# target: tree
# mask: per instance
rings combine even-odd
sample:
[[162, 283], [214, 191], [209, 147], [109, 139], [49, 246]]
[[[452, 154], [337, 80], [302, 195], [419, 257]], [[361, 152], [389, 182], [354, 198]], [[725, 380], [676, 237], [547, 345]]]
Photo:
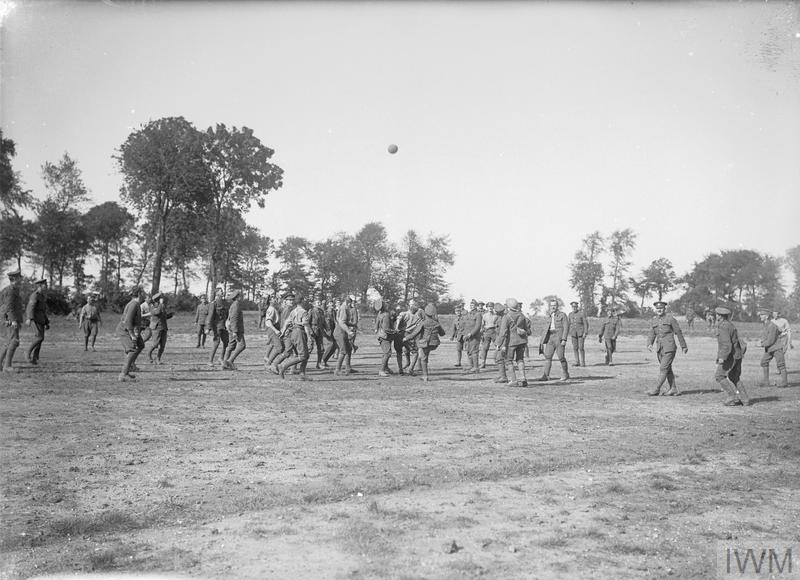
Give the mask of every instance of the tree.
[[359, 291], [362, 296], [366, 296], [368, 290], [374, 283], [377, 270], [391, 258], [393, 253], [385, 228], [380, 222], [372, 222], [365, 225], [355, 236], [353, 242], [354, 253], [358, 263], [361, 267], [358, 277], [359, 283]]
[[245, 230], [240, 248], [241, 252], [241, 266], [243, 286], [248, 292], [250, 298], [255, 300], [255, 294], [263, 289], [266, 284], [266, 278], [269, 271], [269, 259], [273, 249], [273, 241], [268, 237], [261, 234], [258, 229], [248, 226]]
[[666, 258], [658, 258], [642, 271], [642, 280], [647, 285], [648, 291], [652, 290], [656, 292], [658, 296], [658, 301], [663, 300], [663, 296], [675, 288], [677, 279], [673, 266], [670, 260]]
[[793, 275], [794, 279], [794, 287], [792, 292], [789, 296], [789, 302], [793, 317], [800, 315], [800, 244], [787, 250], [786, 255], [786, 263]]
[[619, 302], [618, 297], [625, 299], [625, 296], [618, 296], [627, 289], [628, 283], [626, 276], [631, 264], [629, 257], [636, 244], [636, 234], [629, 228], [622, 230], [617, 230], [612, 233], [608, 240], [608, 248], [611, 255], [611, 261], [609, 266], [611, 281], [608, 294], [611, 299], [611, 303], [615, 304]]
[[15, 260], [17, 268], [21, 268], [23, 254], [25, 248], [30, 247], [33, 227], [30, 221], [25, 219], [14, 210], [8, 211], [4, 210], [0, 212], [0, 263], [4, 262], [11, 259]]
[[[120, 273], [123, 250], [126, 246], [126, 242], [131, 236], [134, 224], [134, 216], [126, 209], [115, 202], [111, 201], [91, 207], [84, 216], [84, 222], [90, 237], [91, 249], [100, 257], [100, 273], [99, 290], [105, 294], [118, 293], [120, 289]], [[113, 286], [109, 280], [115, 279]]]
[[530, 311], [533, 316], [537, 316], [541, 313], [543, 308], [545, 304], [542, 299], [537, 298], [529, 304]]
[[454, 263], [454, 256], [449, 247], [449, 238], [445, 236], [435, 236], [431, 233], [425, 241], [413, 230], [409, 230], [403, 240], [403, 250], [401, 255], [404, 284], [403, 299], [406, 304], [410, 298], [420, 298], [424, 301], [434, 303], [438, 301], [439, 297], [447, 292], [448, 285], [444, 279], [445, 270]]
[[66, 152], [57, 165], [46, 161], [42, 168], [42, 175], [48, 195], [48, 199], [54, 203], [57, 210], [62, 211], [69, 209], [76, 209], [91, 199], [82, 179], [82, 173], [76, 163]]
[[121, 197], [136, 210], [143, 221], [144, 230], [152, 240], [152, 292], [157, 292], [160, 286], [162, 271], [173, 223], [177, 218], [177, 209], [181, 208], [193, 214], [209, 204], [212, 178], [204, 161], [203, 135], [182, 117], [170, 117], [152, 121], [130, 134], [115, 157], [124, 180]]
[[22, 188], [18, 173], [13, 170], [12, 159], [16, 154], [16, 146], [13, 140], [4, 138], [0, 127], [0, 263], [12, 259], [16, 261], [17, 268], [21, 268], [22, 259], [25, 248], [29, 246], [31, 239], [31, 223], [20, 215], [19, 210], [28, 207], [32, 204], [32, 198], [29, 191]]
[[308, 296], [314, 285], [310, 278], [307, 263], [307, 259], [310, 243], [306, 238], [295, 236], [291, 236], [284, 239], [279, 245], [275, 254], [281, 263], [281, 269], [275, 273], [280, 290], [291, 290], [304, 296]]
[[364, 270], [363, 265], [357, 260], [353, 250], [354, 242], [352, 237], [341, 232], [336, 236], [320, 242], [309, 244], [306, 255], [311, 265], [311, 271], [315, 280], [316, 291], [323, 295], [340, 295], [354, 290], [360, 286], [359, 276]]
[[269, 162], [275, 151], [264, 146], [251, 129], [244, 127], [240, 130], [233, 126], [230, 130], [223, 124], [217, 124], [215, 128], [208, 127], [202, 138], [203, 160], [211, 176], [211, 196], [209, 202], [208, 220], [209, 242], [209, 274], [212, 285], [216, 285], [218, 279], [222, 245], [227, 232], [220, 227], [224, 211], [245, 214], [254, 202], [262, 209], [265, 205], [265, 199], [270, 191], [279, 189], [282, 185], [283, 170], [278, 166]]
[[570, 285], [578, 293], [585, 312], [589, 316], [594, 316], [597, 312], [596, 300], [597, 288], [602, 282], [604, 276], [603, 265], [598, 261], [604, 250], [604, 241], [599, 231], [595, 231], [587, 236], [582, 240], [582, 248], [576, 253], [570, 268]]

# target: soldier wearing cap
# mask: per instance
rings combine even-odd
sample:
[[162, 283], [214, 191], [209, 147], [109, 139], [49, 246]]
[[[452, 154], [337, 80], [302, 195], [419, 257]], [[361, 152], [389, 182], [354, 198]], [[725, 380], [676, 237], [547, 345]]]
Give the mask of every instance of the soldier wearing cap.
[[13, 358], [16, 350], [19, 345], [19, 331], [23, 321], [24, 312], [20, 292], [20, 287], [22, 279], [20, 270], [18, 269], [7, 273], [10, 284], [0, 292], [0, 323], [5, 329], [6, 337], [0, 355], [0, 370], [7, 372], [18, 372], [18, 368], [13, 365]]
[[278, 366], [278, 372], [281, 378], [285, 378], [285, 374], [289, 368], [299, 365], [300, 381], [308, 380], [306, 376], [306, 369], [309, 358], [309, 352], [313, 344], [312, 340], [311, 318], [305, 301], [302, 297], [298, 297], [297, 304], [289, 314], [283, 329], [285, 335], [289, 337], [290, 345], [287, 350], [295, 355], [287, 359]]
[[793, 348], [791, 328], [787, 319], [781, 315], [780, 310], [772, 310], [772, 319], [774, 323], [778, 328], [780, 333], [780, 338], [785, 358], [788, 354], [788, 351]]
[[575, 366], [586, 366], [585, 357], [585, 339], [588, 334], [589, 328], [589, 324], [588, 319], [583, 311], [579, 309], [579, 304], [576, 300], [570, 303], [572, 311], [568, 316], [569, 326], [569, 333], [573, 347], [575, 359]]
[[376, 311], [375, 329], [382, 354], [381, 365], [378, 375], [385, 378], [391, 374], [388, 363], [391, 357], [395, 329], [392, 328], [391, 316], [388, 310], [388, 303], [379, 298], [374, 301], [373, 305]]
[[334, 333], [336, 325], [336, 316], [338, 305], [338, 300], [330, 300], [325, 305], [323, 321], [323, 336], [326, 343], [321, 368], [328, 369], [328, 362], [333, 355], [337, 353], [338, 347], [335, 338]]
[[497, 344], [498, 325], [501, 317], [494, 311], [494, 302], [486, 302], [487, 310], [482, 314], [481, 321], [482, 322], [481, 333], [482, 338], [481, 345], [481, 351], [480, 368], [485, 369], [489, 350], [493, 342]]
[[445, 330], [438, 321], [437, 310], [434, 304], [427, 304], [424, 310], [424, 317], [421, 323], [416, 325], [412, 333], [408, 336], [414, 341], [418, 348], [423, 381], [429, 381], [429, 353], [437, 349], [440, 343], [440, 337], [445, 336]]
[[[498, 325], [498, 332], [496, 338], [496, 347], [494, 360], [498, 368], [499, 374], [494, 380], [494, 383], [505, 384], [509, 382], [507, 376], [505, 359], [506, 349], [501, 348], [500, 344], [501, 336], [499, 331], [499, 327], [506, 312], [506, 306], [500, 302], [496, 302], [493, 306], [494, 313], [497, 315], [500, 321]], [[530, 324], [528, 324], [528, 328], [530, 328]], [[526, 341], [526, 349], [527, 347], [527, 339]]]
[[605, 353], [605, 365], [613, 365], [613, 355], [616, 350], [616, 345], [617, 339], [621, 331], [621, 320], [617, 314], [617, 307], [613, 305], [609, 308], [607, 319], [603, 321], [598, 338], [600, 343], [604, 343]]
[[352, 348], [352, 353], [357, 353], [358, 347], [355, 343], [357, 335], [360, 318], [360, 315], [358, 307], [358, 303], [355, 295], [349, 295], [350, 303], [350, 314], [352, 337], [350, 340]]
[[451, 336], [451, 341], [456, 341], [456, 348], [457, 362], [453, 365], [456, 367], [462, 367], [461, 363], [463, 354], [464, 340], [463, 334], [464, 328], [464, 312], [463, 305], [457, 304], [455, 307], [455, 314], [453, 330]]
[[[151, 364], [161, 364], [163, 355], [167, 341], [168, 331], [168, 325], [167, 320], [173, 317], [173, 313], [168, 312], [166, 304], [166, 297], [163, 293], [159, 292], [153, 296], [153, 305], [150, 311], [150, 326], [153, 338], [153, 342], [148, 352], [148, 359]], [[157, 359], [152, 358], [155, 351]]]
[[400, 314], [402, 319], [399, 324], [404, 328], [403, 343], [404, 352], [406, 363], [404, 367], [404, 371], [411, 375], [415, 375], [415, 371], [419, 358], [419, 354], [417, 342], [418, 330], [424, 319], [424, 311], [421, 310], [418, 303], [415, 299], [410, 299], [408, 306], [408, 310]]
[[[657, 343], [657, 356], [660, 364], [658, 382], [647, 394], [651, 396], [661, 395], [674, 396], [679, 394], [676, 385], [672, 365], [677, 352], [677, 346], [675, 340], [676, 335], [684, 355], [689, 351], [677, 320], [670, 314], [666, 312], [666, 302], [658, 301], [653, 304], [657, 314], [651, 320], [648, 341], [648, 350], [652, 351], [654, 343]], [[669, 385], [669, 390], [662, 393], [661, 388], [666, 380]]]
[[[347, 375], [353, 372], [351, 365], [351, 356], [354, 351], [352, 341], [355, 337], [356, 331], [351, 296], [345, 296], [337, 311], [336, 323], [334, 331], [335, 338], [339, 351], [339, 356], [334, 374], [337, 375], [343, 374]], [[343, 372], [342, 366], [345, 367]]]
[[215, 299], [209, 306], [209, 312], [206, 321], [206, 325], [213, 334], [213, 344], [209, 361], [209, 365], [213, 366], [215, 355], [220, 344], [222, 344], [221, 359], [225, 360], [225, 353], [227, 349], [229, 341], [229, 336], [226, 324], [228, 317], [228, 305], [223, 296], [223, 292], [222, 288], [217, 288], [215, 294]]
[[280, 346], [279, 333], [280, 335], [280, 316], [271, 295], [267, 295], [266, 300], [266, 306], [263, 324], [266, 336], [266, 347], [264, 357], [265, 366], [268, 367], [273, 354]]
[[265, 296], [259, 293], [258, 298], [257, 306], [259, 315], [258, 324], [258, 330], [265, 328], [267, 310], [270, 303], [269, 296]]
[[779, 374], [779, 379], [776, 386], [781, 387], [788, 387], [788, 374], [786, 366], [783, 346], [780, 336], [780, 328], [770, 319], [771, 311], [767, 309], [760, 309], [759, 313], [763, 326], [761, 344], [764, 350], [760, 363], [762, 370], [762, 379], [760, 386], [769, 386], [769, 367], [773, 357], [776, 361]]
[[35, 337], [28, 350], [27, 354], [27, 358], [30, 363], [34, 365], [38, 364], [39, 357], [42, 343], [44, 341], [45, 331], [49, 329], [49, 320], [47, 314], [46, 298], [47, 282], [46, 278], [35, 281], [36, 288], [31, 294], [29, 298], [26, 310], [26, 323], [29, 327], [33, 325], [35, 332]]
[[480, 371], [479, 354], [481, 338], [481, 331], [482, 321], [481, 314], [479, 310], [479, 304], [476, 300], [472, 300], [470, 304], [470, 311], [463, 316], [463, 338], [467, 349], [467, 353], [470, 363], [470, 368], [463, 370], [462, 374], [476, 374]]
[[87, 302], [82, 308], [79, 314], [78, 321], [78, 325], [84, 331], [85, 345], [84, 350], [88, 352], [90, 336], [91, 338], [91, 348], [95, 352], [95, 343], [101, 320], [100, 310], [96, 303], [97, 294], [93, 293], [87, 297]]
[[235, 360], [246, 348], [244, 321], [244, 315], [241, 303], [242, 294], [240, 290], [232, 290], [228, 295], [228, 300], [231, 300], [226, 325], [229, 335], [229, 342], [224, 355], [222, 363], [222, 368], [226, 370], [236, 370]]
[[204, 294], [200, 296], [200, 303], [197, 305], [195, 315], [194, 324], [197, 328], [197, 343], [196, 348], [205, 348], [206, 332], [206, 321], [208, 316], [209, 310], [208, 297]]
[[557, 300], [553, 299], [549, 303], [548, 307], [550, 320], [544, 331], [541, 341], [545, 358], [543, 373], [539, 380], [544, 381], [548, 381], [554, 355], [557, 356], [562, 368], [562, 374], [559, 380], [563, 382], [567, 381], [570, 377], [568, 370], [568, 365], [565, 354], [565, 350], [567, 339], [569, 335], [569, 319], [567, 315], [559, 310], [559, 305]]
[[275, 374], [280, 374], [279, 365], [290, 356], [292, 347], [291, 338], [287, 328], [289, 316], [295, 307], [295, 294], [291, 291], [284, 294], [281, 306], [278, 312], [277, 338], [273, 345], [273, 349], [267, 364], [267, 369]]
[[309, 311], [311, 332], [312, 350], [316, 350], [316, 368], [321, 370], [324, 353], [325, 312], [322, 307], [322, 301], [320, 297], [316, 297]]
[[731, 310], [724, 307], [718, 307], [714, 310], [720, 320], [717, 327], [718, 350], [716, 360], [717, 369], [714, 378], [728, 395], [728, 399], [724, 402], [724, 406], [749, 405], [749, 398], [741, 380], [741, 369], [744, 352], [736, 328], [730, 320]]
[[509, 298], [505, 301], [507, 309], [500, 322], [497, 345], [503, 359], [503, 365], [509, 366], [501, 373], [507, 377], [509, 371], [508, 385], [514, 387], [524, 387], [528, 385], [525, 373], [524, 353], [530, 331], [527, 318], [522, 314], [520, 302], [513, 298]]
[[135, 287], [130, 301], [126, 304], [116, 331], [123, 346], [126, 357], [118, 381], [123, 382], [135, 379], [135, 375], [130, 372], [135, 369], [135, 361], [144, 348], [144, 342], [141, 335], [142, 331], [142, 324], [141, 304], [145, 299], [145, 291], [140, 287]]

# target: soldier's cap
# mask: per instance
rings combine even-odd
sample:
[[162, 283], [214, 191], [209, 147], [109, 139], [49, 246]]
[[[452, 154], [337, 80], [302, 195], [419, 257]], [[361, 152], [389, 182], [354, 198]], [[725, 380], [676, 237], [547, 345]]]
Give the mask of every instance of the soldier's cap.
[[427, 316], [432, 317], [436, 316], [437, 314], [437, 310], [435, 305], [431, 303], [430, 303], [425, 306], [424, 312]]
[[505, 310], [505, 305], [499, 302], [495, 303], [493, 307], [496, 314], [500, 314], [504, 312]]
[[477, 306], [478, 304], [478, 302], [474, 299], [473, 298], [470, 302], [470, 306]]
[[19, 268], [18, 269], [11, 271], [8, 272], [7, 275], [10, 278], [21, 277], [21, 272]]
[[376, 311], [380, 311], [382, 308], [384, 304], [383, 300], [381, 298], [377, 298], [374, 302], [373, 305]]
[[157, 301], [155, 300], [159, 300], [162, 296], [163, 298], [163, 293], [159, 292], [152, 296], [152, 300]]
[[653, 303], [653, 306], [657, 307], [661, 306], [666, 307], [667, 305], [668, 304], [664, 301], [657, 301]]
[[494, 302], [490, 301], [486, 303], [487, 308], [491, 308], [490, 309], [494, 307]]
[[233, 299], [240, 295], [241, 295], [241, 290], [236, 289], [234, 290], [230, 290], [227, 295], [227, 299]]
[[728, 315], [732, 314], [730, 309], [725, 307], [720, 306], [715, 308], [715, 312], [718, 314], [723, 315]]
[[283, 295], [282, 299], [294, 298], [295, 296], [296, 295], [292, 292], [288, 292]]
[[520, 305], [519, 301], [514, 298], [508, 298], [506, 301], [506, 305], [509, 309], [514, 310], [519, 309]]
[[574, 305], [575, 306], [579, 305], [579, 302], [575, 301], [570, 302], [570, 305]]
[[483, 302], [478, 302], [478, 306], [483, 306], [486, 304]]

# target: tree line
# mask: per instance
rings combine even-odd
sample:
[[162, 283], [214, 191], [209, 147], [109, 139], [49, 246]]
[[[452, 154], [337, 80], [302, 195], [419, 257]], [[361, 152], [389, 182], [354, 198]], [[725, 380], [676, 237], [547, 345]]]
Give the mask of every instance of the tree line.
[[[570, 285], [577, 293], [585, 311], [592, 316], [604, 315], [612, 304], [621, 306], [633, 314], [644, 313], [646, 300], [652, 298], [660, 300], [673, 291], [681, 292], [678, 298], [672, 301], [671, 308], [679, 312], [692, 311], [699, 315], [720, 305], [731, 307], [738, 319], [757, 319], [757, 309], [764, 307], [780, 310], [792, 318], [800, 317], [800, 245], [787, 250], [785, 257], [778, 257], [748, 249], [726, 250], [712, 253], [695, 263], [690, 271], [680, 275], [676, 273], [671, 261], [664, 257], [656, 258], [637, 274], [631, 272], [631, 256], [636, 247], [637, 235], [631, 228], [614, 231], [605, 237], [598, 230], [585, 236], [570, 265]], [[787, 265], [795, 278], [794, 290], [787, 294], [782, 281], [782, 268]]]
[[[279, 293], [288, 288], [307, 294], [337, 295], [347, 293], [364, 298], [371, 287], [393, 301], [417, 297], [436, 302], [448, 291], [444, 275], [454, 259], [447, 237], [408, 231], [398, 245], [390, 240], [382, 223], [369, 223], [354, 234], [340, 233], [320, 242], [293, 235], [277, 242], [246, 222], [245, 216], [253, 205], [264, 207], [268, 194], [282, 187], [283, 170], [271, 161], [274, 151], [262, 144], [249, 128], [230, 128], [220, 124], [201, 132], [180, 116], [155, 120], [132, 132], [113, 157], [122, 176], [121, 201], [93, 205], [77, 162], [65, 153], [61, 159], [41, 166], [45, 194], [41, 200], [25, 189], [11, 162], [16, 153], [15, 142], [0, 135], [0, 262], [14, 261], [19, 268], [26, 256], [35, 267], [35, 275], [48, 278], [51, 288], [64, 288], [69, 277], [77, 295], [93, 289], [114, 301], [125, 299], [126, 287], [150, 281], [153, 294], [163, 289], [188, 296], [191, 283], [204, 280], [206, 289], [230, 285], [242, 288], [251, 301], [262, 291]], [[87, 274], [87, 260], [95, 258], [100, 266], [98, 276]]]

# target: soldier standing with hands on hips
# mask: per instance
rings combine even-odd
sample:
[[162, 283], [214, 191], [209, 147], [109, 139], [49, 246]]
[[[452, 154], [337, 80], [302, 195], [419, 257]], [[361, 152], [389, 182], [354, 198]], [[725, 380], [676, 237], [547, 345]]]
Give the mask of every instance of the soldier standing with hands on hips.
[[[650, 396], [664, 395], [669, 396], [678, 396], [678, 392], [672, 367], [677, 351], [677, 346], [675, 340], [676, 335], [684, 354], [689, 352], [681, 330], [675, 318], [670, 314], [666, 313], [666, 302], [658, 301], [653, 304], [657, 314], [651, 319], [648, 341], [648, 350], [652, 351], [654, 342], [656, 343], [658, 360], [660, 364], [658, 380], [656, 386], [646, 393]], [[666, 380], [669, 385], [669, 390], [661, 393], [661, 388]]]

